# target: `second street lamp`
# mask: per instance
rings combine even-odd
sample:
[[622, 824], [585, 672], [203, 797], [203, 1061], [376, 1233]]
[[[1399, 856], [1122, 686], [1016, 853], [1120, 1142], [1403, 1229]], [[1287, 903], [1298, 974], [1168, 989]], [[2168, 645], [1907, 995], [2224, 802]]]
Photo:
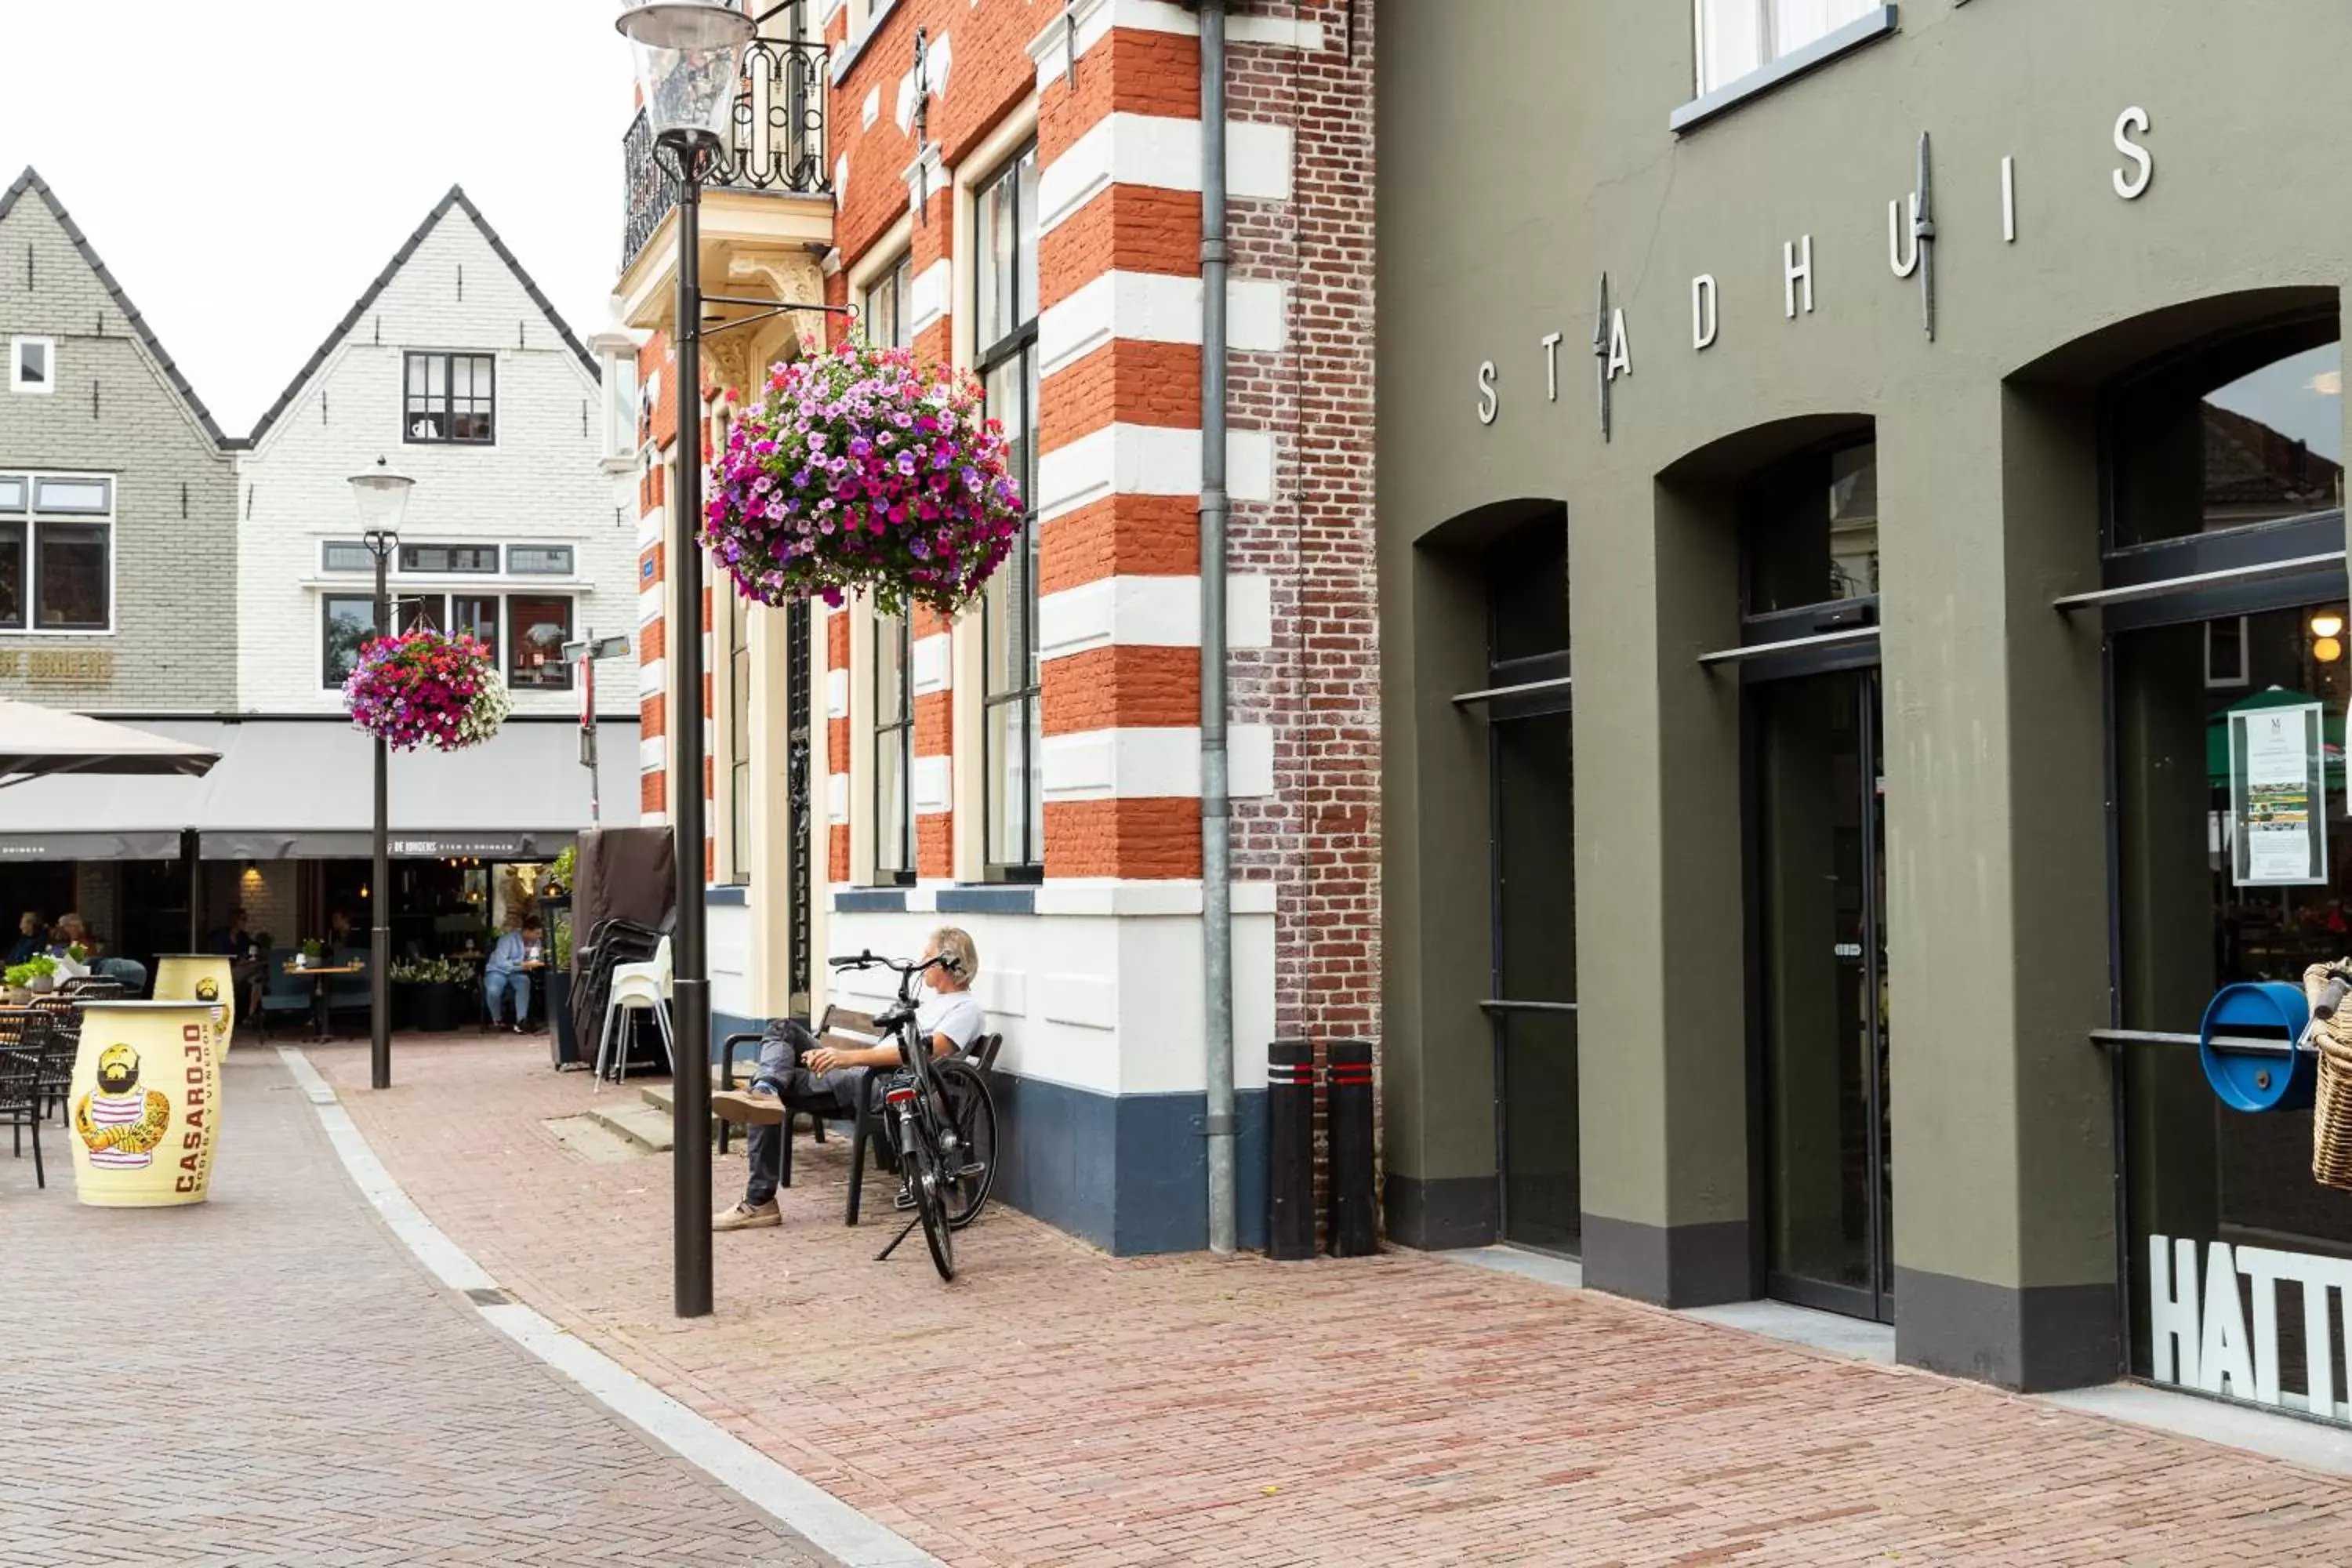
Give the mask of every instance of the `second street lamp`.
[[626, 10], [616, 24], [635, 47], [638, 81], [657, 145], [679, 187], [675, 331], [677, 470], [667, 563], [675, 583], [674, 606], [682, 634], [670, 637], [672, 710], [677, 752], [668, 792], [677, 879], [673, 937], [674, 1041], [674, 1309], [680, 1317], [708, 1315], [712, 1308], [709, 1137], [709, 1020], [706, 944], [704, 837], [700, 516], [702, 509], [699, 230], [700, 182], [719, 164], [734, 113], [740, 74], [738, 51], [757, 31], [753, 18], [722, 0], [665, 0]]
[[[388, 746], [381, 733], [373, 738], [373, 868], [370, 893], [371, 1085], [376, 1090], [391, 1085], [389, 879], [388, 831]], [[394, 621], [388, 587], [388, 565], [398, 546], [398, 529], [415, 480], [393, 468], [381, 456], [373, 468], [351, 478], [366, 547], [375, 562], [373, 627], [378, 639], [393, 635]]]

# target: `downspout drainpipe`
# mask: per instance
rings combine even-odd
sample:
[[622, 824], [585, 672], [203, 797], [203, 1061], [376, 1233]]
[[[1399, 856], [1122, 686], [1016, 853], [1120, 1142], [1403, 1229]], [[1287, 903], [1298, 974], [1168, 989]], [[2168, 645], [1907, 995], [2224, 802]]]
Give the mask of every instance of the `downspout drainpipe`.
[[1227, 333], [1225, 0], [1199, 0], [1202, 85], [1202, 479], [1199, 512], [1201, 566], [1201, 817], [1205, 1010], [1206, 1147], [1210, 1249], [1222, 1257], [1236, 1250], [1235, 1138], [1229, 764], [1227, 744]]

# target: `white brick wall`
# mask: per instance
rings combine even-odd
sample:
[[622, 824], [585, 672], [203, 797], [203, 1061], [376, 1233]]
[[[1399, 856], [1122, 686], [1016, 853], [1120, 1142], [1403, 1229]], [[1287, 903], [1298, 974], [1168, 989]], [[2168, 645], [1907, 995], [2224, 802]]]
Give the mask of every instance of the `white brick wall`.
[[[600, 386], [463, 208], [453, 203], [252, 450], [239, 458], [239, 706], [250, 712], [337, 711], [340, 694], [322, 686], [320, 542], [360, 536], [349, 477], [384, 457], [416, 480], [400, 531], [405, 542], [572, 543], [580, 587], [562, 588], [567, 579], [509, 578], [492, 587], [478, 578], [394, 574], [394, 592], [572, 592], [574, 635], [591, 624], [603, 635], [634, 630], [636, 621], [635, 518], [616, 515], [614, 479], [599, 467], [604, 447]], [[406, 444], [402, 437], [403, 354], [407, 348], [496, 353], [497, 443], [488, 447]], [[604, 670], [598, 703], [609, 715], [635, 716], [634, 693], [624, 665]], [[576, 691], [515, 692], [517, 712], [576, 712]], [[331, 574], [331, 592], [371, 592], [369, 574]], [[512, 626], [501, 625], [502, 661], [511, 648]]]

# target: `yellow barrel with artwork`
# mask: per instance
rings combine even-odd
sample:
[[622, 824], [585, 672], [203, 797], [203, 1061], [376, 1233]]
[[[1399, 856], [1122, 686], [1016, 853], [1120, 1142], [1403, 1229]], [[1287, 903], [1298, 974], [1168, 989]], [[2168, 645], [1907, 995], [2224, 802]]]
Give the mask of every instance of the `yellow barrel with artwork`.
[[236, 1022], [234, 963], [228, 956], [204, 954], [166, 954], [159, 956], [153, 992], [156, 1000], [197, 1001], [211, 1008], [216, 1034], [218, 1054], [225, 1058], [232, 1045]]
[[192, 1000], [86, 1002], [69, 1095], [71, 1148], [79, 1200], [95, 1206], [167, 1206], [205, 1201], [217, 1135], [221, 1071], [209, 1005]]

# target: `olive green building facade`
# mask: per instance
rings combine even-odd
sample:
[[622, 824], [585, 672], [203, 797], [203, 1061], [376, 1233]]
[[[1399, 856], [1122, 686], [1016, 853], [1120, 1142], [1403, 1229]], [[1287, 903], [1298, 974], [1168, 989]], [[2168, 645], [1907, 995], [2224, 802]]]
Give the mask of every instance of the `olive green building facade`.
[[[2352, 16], [2326, 0], [2217, 8], [2130, 0], [1929, 0], [1802, 7], [1763, 0], [1396, 0], [1381, 10], [1379, 483], [1385, 743], [1385, 1172], [1391, 1231], [1419, 1247], [1517, 1239], [1580, 1255], [1588, 1286], [1680, 1306], [1770, 1295], [1893, 1322], [1900, 1360], [2016, 1387], [2065, 1386], [2175, 1365], [2139, 1267], [2171, 1237], [2352, 1257], [2345, 1215], [2307, 1197], [2308, 1118], [2217, 1120], [2189, 1049], [2094, 1032], [2189, 1033], [2222, 982], [2299, 979], [2305, 961], [2342, 948], [2342, 644], [2344, 438], [2337, 302], [2352, 263], [2352, 161], [2336, 129], [2352, 60]], [[2230, 715], [2259, 697], [2315, 719], [2319, 815], [2302, 831], [2248, 816]]]

